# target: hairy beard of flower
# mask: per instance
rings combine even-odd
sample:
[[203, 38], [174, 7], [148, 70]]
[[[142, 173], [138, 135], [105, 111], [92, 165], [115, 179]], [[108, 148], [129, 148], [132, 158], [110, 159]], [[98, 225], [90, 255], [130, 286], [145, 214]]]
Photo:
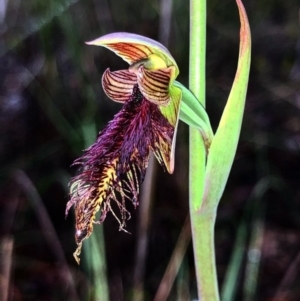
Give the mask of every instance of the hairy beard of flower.
[[[137, 207], [138, 203], [138, 197], [140, 186], [144, 178], [149, 159], [150, 151], [154, 153], [161, 165], [164, 164], [162, 153], [169, 154], [171, 147], [174, 129], [162, 114], [157, 106], [144, 98], [136, 84], [131, 97], [124, 105], [122, 109], [98, 136], [97, 140], [80, 158], [75, 161], [73, 165], [82, 165], [78, 175], [71, 179], [70, 186], [70, 194], [71, 198], [67, 205], [66, 215], [73, 204], [75, 208], [76, 230], [75, 238], [78, 246], [74, 256], [78, 258], [83, 240], [91, 235], [94, 223], [100, 223], [105, 219], [107, 212], [111, 211], [120, 224], [120, 229], [124, 228], [126, 219], [131, 218], [124, 201], [129, 200]], [[111, 206], [112, 199], [120, 209], [121, 216], [117, 217]], [[101, 215], [99, 221], [95, 221], [96, 213], [101, 209]]]

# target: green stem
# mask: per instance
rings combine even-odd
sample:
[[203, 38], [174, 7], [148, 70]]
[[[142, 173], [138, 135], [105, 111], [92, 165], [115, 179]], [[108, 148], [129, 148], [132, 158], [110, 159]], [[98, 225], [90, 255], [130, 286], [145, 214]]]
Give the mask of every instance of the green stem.
[[[215, 262], [214, 241], [214, 229], [216, 210], [209, 211], [201, 210], [204, 187], [206, 152], [204, 143], [199, 130], [190, 127], [190, 133], [189, 137], [190, 141], [190, 162], [189, 171], [190, 209], [192, 233], [195, 263], [199, 298], [203, 301], [215, 301], [219, 300]], [[205, 70], [206, 48], [206, 0], [190, 0], [190, 54], [189, 77], [189, 88], [205, 107]]]
[[189, 73], [189, 85], [191, 90], [194, 94], [200, 101], [204, 108], [205, 106], [205, 71], [206, 49], [206, 0], [190, 0], [190, 50]]
[[216, 211], [212, 212], [195, 212], [191, 214], [192, 226], [192, 230], [194, 253], [197, 281], [199, 300], [204, 301], [215, 301], [219, 300], [218, 286], [217, 279], [215, 264], [214, 239], [214, 228], [216, 213]]

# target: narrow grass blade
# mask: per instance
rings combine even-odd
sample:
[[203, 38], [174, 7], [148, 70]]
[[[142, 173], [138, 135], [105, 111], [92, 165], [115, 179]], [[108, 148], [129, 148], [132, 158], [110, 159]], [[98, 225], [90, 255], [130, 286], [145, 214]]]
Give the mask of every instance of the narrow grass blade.
[[190, 219], [186, 217], [186, 219], [175, 247], [173, 253], [158, 290], [154, 299], [154, 301], [165, 301], [168, 297], [183, 260], [187, 248], [190, 241], [191, 236]]
[[14, 242], [13, 238], [9, 236], [3, 236], [0, 241], [0, 275], [1, 279], [0, 286], [0, 300], [5, 301], [7, 301], [9, 297], [9, 292], [11, 273], [13, 258], [12, 258]]
[[93, 285], [93, 300], [105, 301], [109, 301], [109, 292], [106, 274], [106, 266], [105, 249], [104, 240], [103, 225], [98, 225], [100, 226], [95, 227], [93, 234], [88, 241], [87, 240], [83, 246], [84, 250], [85, 261], [84, 262], [85, 268], [88, 273], [90, 278]]
[[233, 252], [226, 273], [221, 293], [221, 301], [231, 301], [235, 300], [235, 297], [238, 286], [238, 281], [237, 281], [240, 271], [244, 255], [245, 248], [246, 242], [246, 227], [244, 222], [242, 221], [239, 226], [236, 239], [235, 244], [233, 248]]

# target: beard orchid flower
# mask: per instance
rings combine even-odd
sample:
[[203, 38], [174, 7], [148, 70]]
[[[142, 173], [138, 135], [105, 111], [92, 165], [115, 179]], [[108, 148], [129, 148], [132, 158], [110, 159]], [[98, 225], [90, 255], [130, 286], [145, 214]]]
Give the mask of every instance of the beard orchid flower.
[[[75, 238], [77, 246], [74, 256], [78, 263], [83, 241], [91, 235], [94, 224], [102, 222], [110, 210], [119, 222], [120, 228], [124, 230], [125, 220], [131, 216], [126, 208], [126, 201], [132, 201], [133, 205], [137, 207], [140, 186], [144, 178], [149, 159], [150, 153], [153, 152], [158, 161], [171, 174], [174, 169], [174, 151], [182, 90], [173, 83], [179, 72], [177, 64], [167, 49], [159, 43], [151, 39], [134, 34], [124, 33], [108, 34], [86, 44], [102, 46], [114, 52], [129, 64], [129, 68], [125, 70], [114, 71], [106, 70], [102, 78], [102, 86], [106, 94], [111, 100], [122, 103], [123, 107], [99, 134], [95, 143], [87, 149], [81, 157], [73, 163], [81, 166], [78, 175], [71, 179], [70, 186], [70, 198], [66, 208], [66, 214], [73, 205], [75, 212], [76, 227]], [[120, 217], [117, 216], [112, 207], [112, 200], [120, 210]], [[97, 222], [96, 214], [100, 209], [101, 215]]]

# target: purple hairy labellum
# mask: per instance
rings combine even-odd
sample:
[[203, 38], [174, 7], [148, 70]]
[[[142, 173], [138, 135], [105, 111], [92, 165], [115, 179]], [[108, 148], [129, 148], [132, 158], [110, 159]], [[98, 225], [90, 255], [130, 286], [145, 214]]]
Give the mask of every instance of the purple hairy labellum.
[[[89, 237], [93, 229], [93, 224], [102, 222], [105, 218], [108, 211], [112, 211], [120, 225], [120, 229], [124, 228], [126, 219], [130, 217], [130, 213], [126, 208], [125, 200], [132, 201], [135, 207], [138, 203], [138, 197], [140, 186], [144, 178], [149, 159], [150, 151], [155, 154], [160, 164], [164, 165], [161, 150], [162, 145], [166, 152], [170, 152], [174, 129], [161, 113], [156, 105], [148, 101], [141, 93], [137, 85], [135, 85], [131, 96], [121, 110], [99, 135], [96, 142], [78, 159], [73, 163], [81, 167], [79, 174], [70, 181], [70, 192], [71, 198], [67, 205], [66, 214], [73, 205], [75, 209], [76, 225], [76, 243], [80, 246], [85, 238]], [[111, 201], [115, 202], [120, 210], [121, 218], [112, 210]], [[101, 210], [100, 220], [96, 221], [96, 213]]]

